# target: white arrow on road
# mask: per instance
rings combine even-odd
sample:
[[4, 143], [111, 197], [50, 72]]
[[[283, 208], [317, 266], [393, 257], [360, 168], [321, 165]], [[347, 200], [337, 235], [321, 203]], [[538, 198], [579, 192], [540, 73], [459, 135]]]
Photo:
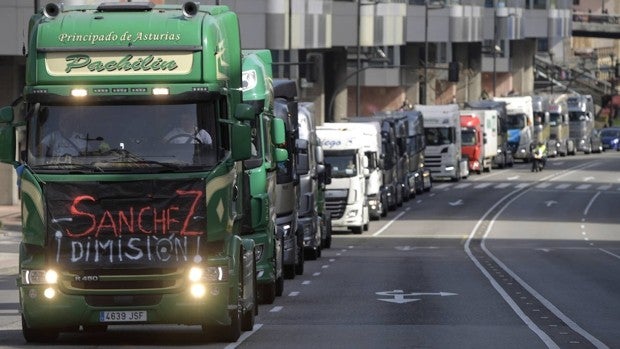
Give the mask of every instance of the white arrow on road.
[[553, 205], [558, 203], [559, 202], [552, 200], [548, 200], [550, 201], [545, 201], [545, 203], [547, 207], [551, 207]]
[[463, 201], [460, 199], [454, 202], [450, 202], [448, 203], [452, 206], [458, 206], [463, 205]]
[[394, 298], [378, 298], [378, 300], [388, 302], [399, 304], [403, 304], [405, 303], [419, 301], [419, 298], [406, 298], [406, 296], [414, 297], [415, 296], [451, 296], [458, 295], [455, 293], [444, 292], [430, 293], [425, 292], [417, 293], [403, 293], [403, 290], [395, 290], [389, 291], [376, 292], [377, 295], [382, 296], [391, 296]]

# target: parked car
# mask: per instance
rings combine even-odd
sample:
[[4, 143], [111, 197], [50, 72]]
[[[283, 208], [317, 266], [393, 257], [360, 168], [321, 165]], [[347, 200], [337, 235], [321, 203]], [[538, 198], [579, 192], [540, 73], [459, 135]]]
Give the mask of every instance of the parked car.
[[619, 146], [620, 138], [620, 127], [611, 127], [607, 128], [603, 128], [600, 133], [601, 139], [603, 146], [603, 150], [616, 150], [616, 151], [620, 150]]
[[590, 138], [591, 150], [592, 153], [601, 153], [603, 150], [603, 144], [601, 136], [601, 129], [595, 129], [597, 128], [593, 129], [592, 129]]

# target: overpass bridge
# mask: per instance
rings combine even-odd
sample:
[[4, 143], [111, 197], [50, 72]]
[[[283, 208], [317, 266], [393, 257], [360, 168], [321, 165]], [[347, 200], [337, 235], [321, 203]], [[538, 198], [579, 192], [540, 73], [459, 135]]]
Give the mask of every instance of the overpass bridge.
[[[589, 94], [593, 96], [596, 105], [600, 109], [603, 96], [617, 94], [616, 83], [620, 80], [616, 79], [607, 80], [599, 78], [600, 66], [595, 62], [588, 66], [585, 61], [580, 64], [556, 64], [547, 54], [536, 54], [534, 70], [535, 74], [535, 92], [570, 93]], [[572, 35], [576, 37], [588, 37], [597, 38], [620, 39], [620, 15], [612, 14], [594, 14], [587, 12], [573, 12]], [[612, 69], [612, 61], [606, 69]]]
[[599, 38], [620, 39], [620, 15], [614, 14], [594, 14], [586, 12], [573, 12], [572, 31], [572, 36], [577, 37], [590, 37]]

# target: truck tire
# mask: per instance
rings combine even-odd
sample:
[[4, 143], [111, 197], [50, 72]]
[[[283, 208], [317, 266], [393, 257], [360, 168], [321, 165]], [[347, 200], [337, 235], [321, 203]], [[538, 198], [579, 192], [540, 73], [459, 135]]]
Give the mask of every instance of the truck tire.
[[295, 268], [295, 274], [298, 275], [303, 275], [304, 273], [304, 269], [305, 255], [302, 246], [302, 250], [300, 252], [298, 249], [298, 259], [297, 263], [294, 268]]
[[[240, 327], [242, 331], [252, 331], [255, 321], [255, 316], [258, 315], [257, 298], [257, 290], [256, 269], [256, 265], [255, 258], [253, 258], [253, 276], [254, 274], [252, 288], [254, 301], [253, 304], [254, 304], [253, 309], [246, 309], [242, 314]], [[243, 284], [240, 290], [241, 292], [244, 289]]]
[[273, 281], [266, 284], [261, 284], [259, 290], [258, 295], [260, 305], [261, 304], [273, 304], [275, 300], [277, 291], [276, 282], [277, 281]]
[[356, 227], [352, 227], [351, 229], [354, 235], [355, 234], [362, 234], [363, 228], [362, 226], [354, 226]]
[[22, 328], [22, 333], [25, 340], [30, 343], [47, 343], [55, 341], [59, 335], [59, 331], [55, 329], [51, 328], [39, 329], [34, 329], [29, 327], [26, 322], [23, 315], [21, 316]]

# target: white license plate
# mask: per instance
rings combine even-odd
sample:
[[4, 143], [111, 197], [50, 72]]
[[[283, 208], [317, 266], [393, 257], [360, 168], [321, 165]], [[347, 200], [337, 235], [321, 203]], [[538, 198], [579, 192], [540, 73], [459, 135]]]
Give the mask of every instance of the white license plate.
[[140, 322], [147, 321], [147, 311], [101, 311], [99, 319], [100, 322]]

